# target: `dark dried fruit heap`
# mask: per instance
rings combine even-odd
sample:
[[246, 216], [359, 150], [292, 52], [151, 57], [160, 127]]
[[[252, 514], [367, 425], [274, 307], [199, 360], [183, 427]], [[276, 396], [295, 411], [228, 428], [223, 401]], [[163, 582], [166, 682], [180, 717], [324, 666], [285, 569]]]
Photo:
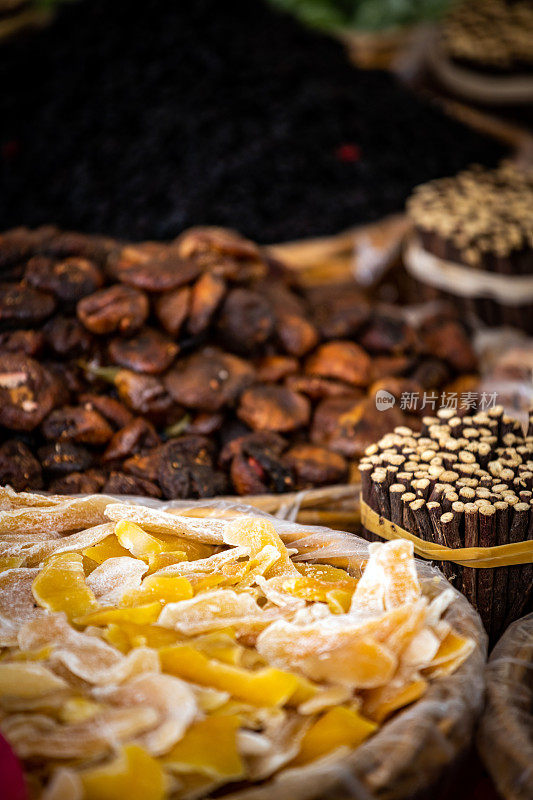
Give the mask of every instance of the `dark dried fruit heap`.
[[501, 146], [462, 125], [401, 86], [388, 73], [353, 69], [340, 42], [302, 27], [294, 18], [279, 13], [262, 0], [142, 0], [80, 0], [61, 4], [57, 19], [49, 28], [4, 44], [0, 51], [0, 86], [10, 88], [0, 93], [0, 229], [19, 224], [40, 225], [52, 219], [61, 226], [131, 238], [171, 238], [190, 225], [213, 224], [237, 227], [247, 235], [263, 243], [327, 234], [401, 210], [410, 191], [418, 184], [455, 172], [473, 162], [492, 164], [503, 154]]
[[251, 242], [222, 229], [191, 229], [171, 243], [124, 244], [113, 240], [43, 228], [32, 231], [20, 228], [0, 236], [0, 266], [4, 281], [0, 287], [0, 479], [19, 490], [44, 488], [63, 493], [100, 491], [172, 498], [285, 491], [346, 481], [350, 459], [357, 458], [368, 444], [394, 425], [418, 422], [396, 406], [384, 412], [377, 412], [373, 395], [380, 387], [399, 397], [402, 393], [441, 389], [460, 374], [474, 373], [476, 364], [466, 332], [449, 309], [426, 318], [415, 330], [396, 308], [370, 304], [352, 285], [303, 291], [286, 270]]

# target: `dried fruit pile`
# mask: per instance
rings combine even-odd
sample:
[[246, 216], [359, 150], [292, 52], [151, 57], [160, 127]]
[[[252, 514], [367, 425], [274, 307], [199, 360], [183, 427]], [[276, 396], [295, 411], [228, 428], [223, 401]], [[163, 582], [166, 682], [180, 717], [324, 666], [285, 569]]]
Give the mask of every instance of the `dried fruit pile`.
[[0, 55], [0, 85], [11, 87], [0, 96], [0, 226], [54, 222], [61, 226], [129, 238], [171, 238], [192, 224], [238, 226], [246, 235], [264, 243], [335, 233], [359, 222], [374, 220], [401, 208], [415, 185], [461, 170], [473, 162], [492, 165], [504, 154], [502, 146], [448, 117], [444, 112], [398, 84], [387, 72], [357, 70], [350, 65], [340, 42], [307, 29], [262, 1], [198, 0], [185, 2], [113, 0], [82, 0], [63, 4], [52, 26], [3, 46]]
[[450, 588], [431, 598], [421, 590], [410, 543], [400, 541], [374, 545], [365, 567], [357, 576], [327, 564], [295, 563], [271, 521], [227, 511], [200, 519], [191, 508], [183, 515], [108, 501], [100, 495], [80, 500], [0, 492], [2, 560], [11, 567], [0, 573], [0, 644], [4, 649], [0, 670], [0, 730], [22, 761], [34, 796], [76, 797], [86, 800], [154, 800], [201, 797], [238, 780], [241, 789], [296, 767], [300, 783], [316, 780], [316, 773], [305, 769], [327, 755], [336, 763], [375, 732], [394, 713], [422, 697], [434, 679], [453, 673], [476, 648], [473, 639], [458, 634], [443, 616], [456, 595]]
[[0, 482], [20, 490], [45, 488], [60, 493], [98, 492], [177, 498], [272, 492], [343, 482], [348, 478], [348, 462], [394, 425], [418, 422], [396, 408], [378, 412], [372, 395], [383, 387], [398, 397], [401, 392], [439, 389], [456, 375], [475, 369], [475, 359], [463, 326], [450, 315], [433, 315], [415, 330], [396, 309], [370, 305], [353, 287], [304, 292], [291, 285], [291, 275], [251, 242], [222, 229], [192, 229], [170, 244], [144, 243], [133, 245], [45, 228], [34, 230], [18, 229], [0, 236], [0, 261], [6, 281], [0, 285], [0, 433]]

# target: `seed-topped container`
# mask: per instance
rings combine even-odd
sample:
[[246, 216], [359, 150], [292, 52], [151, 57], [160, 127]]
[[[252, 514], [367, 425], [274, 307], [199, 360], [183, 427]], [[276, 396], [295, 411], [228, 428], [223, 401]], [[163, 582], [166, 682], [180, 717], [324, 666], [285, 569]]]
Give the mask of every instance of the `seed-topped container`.
[[489, 325], [512, 325], [533, 332], [533, 169], [504, 162], [499, 168], [492, 170], [473, 167], [454, 176], [433, 181], [417, 187], [406, 206], [415, 229], [406, 247], [404, 262], [407, 270], [428, 298], [443, 296], [454, 301], [464, 313]]
[[444, 573], [452, 583], [464, 593], [477, 609], [492, 639], [496, 640], [508, 624], [519, 617], [531, 594], [533, 577], [533, 415], [525, 434], [519, 422], [510, 417], [498, 406], [470, 417], [458, 417], [452, 409], [440, 409], [435, 417], [424, 417], [422, 432], [417, 433], [406, 427], [399, 427], [368, 448], [360, 466], [362, 481], [361, 518], [367, 537], [373, 540], [404, 538], [412, 540], [419, 555], [441, 562]]

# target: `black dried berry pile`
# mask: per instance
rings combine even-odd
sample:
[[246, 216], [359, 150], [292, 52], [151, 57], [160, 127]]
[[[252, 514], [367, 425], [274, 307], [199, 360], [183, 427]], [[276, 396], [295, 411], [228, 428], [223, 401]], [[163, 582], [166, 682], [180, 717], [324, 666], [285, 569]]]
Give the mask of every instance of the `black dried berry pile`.
[[135, 239], [172, 237], [191, 224], [231, 225], [263, 243], [336, 232], [352, 224], [375, 219], [401, 208], [415, 184], [456, 172], [473, 161], [491, 164], [501, 155], [500, 147], [450, 119], [400, 86], [387, 73], [358, 71], [347, 64], [342, 47], [332, 40], [305, 29], [256, 0], [239, 3], [228, 0], [147, 0], [139, 4], [124, 0], [88, 0], [65, 4], [52, 27], [0, 48], [0, 228], [52, 221], [66, 227]]

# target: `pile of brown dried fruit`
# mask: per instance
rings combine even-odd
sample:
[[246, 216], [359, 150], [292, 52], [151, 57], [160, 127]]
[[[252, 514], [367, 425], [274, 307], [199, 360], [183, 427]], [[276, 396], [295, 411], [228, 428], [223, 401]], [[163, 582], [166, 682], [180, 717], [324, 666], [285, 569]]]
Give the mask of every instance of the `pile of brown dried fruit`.
[[379, 387], [394, 393], [440, 390], [461, 375], [474, 373], [476, 364], [467, 333], [450, 308], [428, 316], [415, 327], [395, 308], [369, 303], [354, 286], [302, 289], [292, 275], [253, 243], [222, 229], [190, 229], [173, 242], [132, 244], [45, 227], [37, 230], [17, 229], [0, 235], [0, 482], [18, 489], [48, 489], [60, 493], [99, 492], [171, 498], [274, 492], [342, 482], [349, 478], [349, 462], [394, 425], [407, 423], [415, 427], [418, 421], [395, 406], [383, 412], [376, 409], [374, 395]]

